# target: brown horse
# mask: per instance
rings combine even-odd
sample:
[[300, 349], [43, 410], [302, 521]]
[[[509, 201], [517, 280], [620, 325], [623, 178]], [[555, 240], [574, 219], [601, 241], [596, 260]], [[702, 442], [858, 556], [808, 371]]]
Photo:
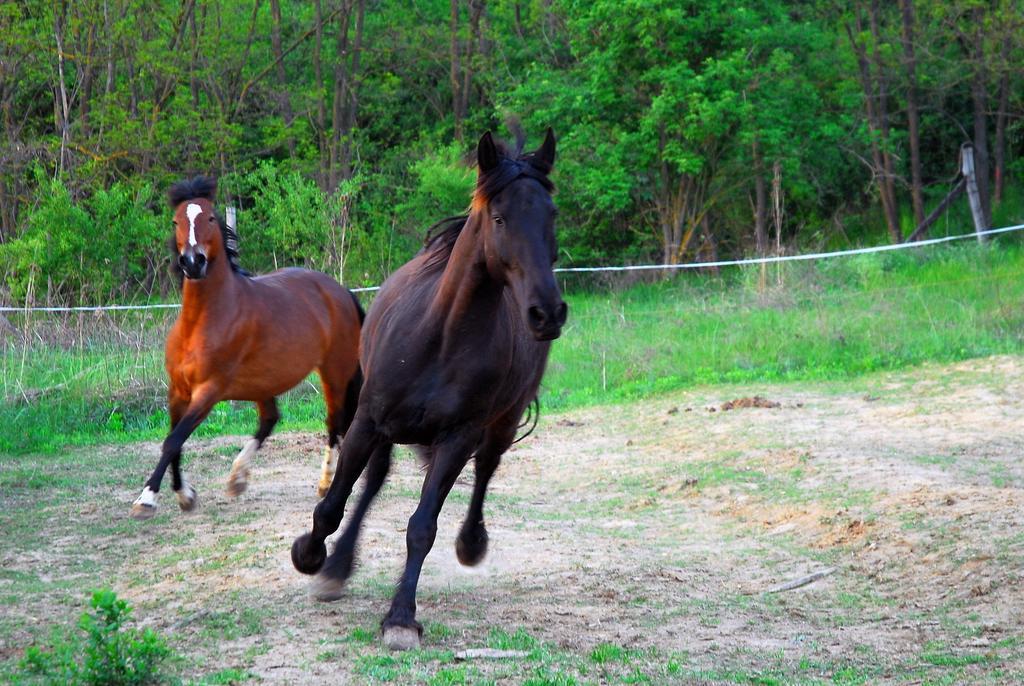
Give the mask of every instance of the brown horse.
[[[514, 437], [525, 409], [536, 398], [552, 339], [559, 337], [567, 312], [552, 271], [557, 252], [554, 229], [555, 213], [548, 176], [555, 159], [555, 140], [550, 130], [539, 150], [525, 156], [499, 147], [487, 132], [478, 143], [478, 182], [469, 215], [445, 221], [420, 253], [384, 282], [363, 328], [361, 360], [365, 381], [352, 427], [342, 448], [339, 471], [324, 500], [315, 507], [312, 532], [296, 538], [292, 550], [293, 565], [303, 573], [321, 572], [313, 591], [320, 600], [336, 600], [350, 572], [361, 521], [389, 471], [393, 443], [418, 445], [428, 467], [418, 507], [407, 525], [407, 563], [383, 626], [385, 643], [394, 650], [418, 646], [423, 629], [415, 618], [415, 593], [422, 565], [435, 539], [439, 512], [458, 475], [471, 458], [475, 461], [475, 484], [470, 506], [455, 545], [460, 563], [474, 566], [484, 558], [488, 541], [482, 510], [488, 482]], [[332, 555], [326, 556], [325, 538], [337, 530], [354, 483], [364, 468], [367, 474], [363, 493]]]
[[333, 478], [339, 436], [344, 435], [352, 421], [362, 379], [357, 355], [363, 312], [353, 294], [325, 274], [292, 268], [253, 278], [238, 265], [237, 236], [214, 212], [215, 181], [199, 177], [173, 185], [169, 192], [175, 226], [174, 251], [184, 278], [181, 311], [166, 340], [166, 367], [169, 379], [169, 408], [171, 432], [164, 441], [160, 460], [130, 512], [135, 519], [148, 519], [156, 513], [159, 486], [169, 464], [172, 470], [172, 484], [181, 510], [194, 509], [197, 492], [181, 475], [180, 458], [182, 445], [218, 401], [227, 399], [255, 401], [259, 415], [259, 428], [234, 461], [226, 492], [237, 497], [247, 486], [250, 462], [279, 419], [275, 398], [301, 382], [314, 368], [319, 372], [327, 407], [328, 445], [319, 486], [321, 497], [327, 490]]

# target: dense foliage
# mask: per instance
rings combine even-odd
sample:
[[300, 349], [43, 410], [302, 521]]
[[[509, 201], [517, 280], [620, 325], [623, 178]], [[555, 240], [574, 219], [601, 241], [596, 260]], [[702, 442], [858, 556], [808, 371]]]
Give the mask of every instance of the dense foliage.
[[219, 176], [222, 203], [238, 205], [243, 263], [258, 271], [285, 264], [315, 265], [353, 284], [376, 282], [410, 254], [431, 222], [464, 209], [474, 177], [466, 165], [478, 134], [516, 116], [535, 141], [549, 124], [559, 137], [558, 196], [563, 263], [704, 259], [712, 255], [762, 252], [797, 245], [904, 239], [953, 184], [960, 144], [970, 139], [977, 151], [981, 188], [989, 223], [1008, 217], [1003, 199], [1021, 156], [1022, 18], [1014, 0], [858, 0], [449, 0], [157, 0], [28, 0], [0, 5], [0, 268], [6, 276], [0, 302], [85, 301], [166, 294], [172, 282], [165, 271], [169, 216], [162, 190], [182, 175], [203, 172]]

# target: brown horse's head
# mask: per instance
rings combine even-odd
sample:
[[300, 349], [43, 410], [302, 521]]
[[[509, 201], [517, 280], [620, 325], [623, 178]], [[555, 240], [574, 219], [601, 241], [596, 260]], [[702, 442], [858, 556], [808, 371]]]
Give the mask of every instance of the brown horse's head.
[[480, 223], [488, 272], [492, 278], [509, 286], [524, 320], [537, 340], [550, 340], [558, 337], [567, 315], [567, 305], [563, 300], [552, 270], [558, 254], [554, 228], [556, 212], [551, 196], [553, 186], [548, 178], [555, 159], [555, 138], [549, 128], [540, 149], [526, 155], [510, 154], [496, 143], [488, 131], [481, 139], [477, 149], [479, 172], [472, 208]]
[[174, 213], [175, 234], [173, 247], [178, 267], [187, 279], [201, 279], [206, 276], [209, 266], [217, 260], [226, 258], [233, 272], [245, 273], [237, 263], [237, 238], [234, 232], [217, 216], [214, 205], [216, 181], [208, 177], [198, 176], [175, 184], [169, 190], [169, 201]]

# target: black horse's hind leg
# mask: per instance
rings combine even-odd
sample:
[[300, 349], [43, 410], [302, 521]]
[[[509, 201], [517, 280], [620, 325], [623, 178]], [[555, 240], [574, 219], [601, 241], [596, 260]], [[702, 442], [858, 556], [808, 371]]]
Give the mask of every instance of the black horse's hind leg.
[[233, 462], [227, 485], [227, 494], [232, 497], [240, 495], [246, 490], [250, 472], [250, 465], [251, 461], [266, 439], [272, 432], [280, 417], [275, 398], [272, 397], [266, 400], [256, 401], [259, 414], [259, 425], [254, 437], [248, 441]]
[[195, 429], [205, 418], [219, 398], [219, 389], [207, 385], [197, 389], [183, 414], [176, 421], [174, 408], [171, 417], [173, 428], [163, 444], [160, 461], [147, 481], [142, 493], [133, 504], [130, 515], [136, 519], [148, 519], [156, 514], [156, 497], [168, 465], [172, 467], [172, 485], [181, 508], [187, 511], [194, 508], [196, 500], [195, 489], [183, 479], [180, 469], [181, 447]]
[[313, 590], [314, 597], [322, 601], [331, 601], [339, 599], [345, 582], [350, 576], [354, 560], [355, 548], [361, 528], [362, 521], [390, 471], [393, 444], [383, 443], [375, 449], [366, 468], [363, 489], [355, 509], [349, 518], [344, 531], [336, 544], [334, 551], [326, 560], [319, 574]]
[[292, 548], [292, 561], [296, 569], [302, 573], [313, 574], [320, 570], [326, 557], [325, 539], [336, 531], [342, 519], [345, 505], [355, 482], [366, 467], [370, 457], [384, 440], [372, 422], [357, 416], [342, 447], [340, 460], [341, 470], [333, 480], [325, 498], [314, 508], [312, 532], [295, 538]]
[[435, 540], [437, 528], [437, 519], [443, 504], [455, 481], [465, 465], [478, 437], [477, 432], [463, 432], [449, 437], [446, 442], [436, 446], [423, 487], [419, 504], [409, 521], [407, 531], [407, 561], [389, 611], [382, 624], [385, 643], [392, 649], [410, 649], [418, 646], [423, 627], [415, 620], [416, 607], [415, 596], [422, 565]]

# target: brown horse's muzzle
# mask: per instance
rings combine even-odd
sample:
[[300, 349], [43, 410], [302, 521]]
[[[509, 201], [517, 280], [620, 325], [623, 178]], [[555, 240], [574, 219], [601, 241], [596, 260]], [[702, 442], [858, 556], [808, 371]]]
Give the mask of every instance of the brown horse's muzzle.
[[539, 341], [547, 341], [555, 339], [560, 336], [562, 326], [566, 323], [568, 307], [564, 301], [559, 301], [556, 305], [543, 307], [536, 305], [529, 306], [527, 313], [527, 320], [534, 337]]
[[201, 279], [205, 277], [208, 263], [206, 256], [200, 251], [187, 250], [179, 256], [179, 264], [186, 278], [193, 279]]

